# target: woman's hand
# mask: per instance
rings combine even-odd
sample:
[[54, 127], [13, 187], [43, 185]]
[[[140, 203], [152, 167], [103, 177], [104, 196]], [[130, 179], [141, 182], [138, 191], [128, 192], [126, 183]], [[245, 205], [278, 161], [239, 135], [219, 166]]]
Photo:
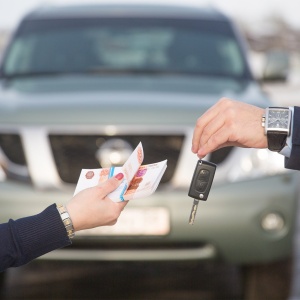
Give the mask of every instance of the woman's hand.
[[74, 227], [75, 231], [108, 225], [114, 225], [117, 221], [122, 211], [126, 205], [127, 201], [115, 203], [106, 196], [120, 185], [124, 176], [121, 172], [105, 182], [93, 187], [81, 191], [70, 200], [66, 206]]

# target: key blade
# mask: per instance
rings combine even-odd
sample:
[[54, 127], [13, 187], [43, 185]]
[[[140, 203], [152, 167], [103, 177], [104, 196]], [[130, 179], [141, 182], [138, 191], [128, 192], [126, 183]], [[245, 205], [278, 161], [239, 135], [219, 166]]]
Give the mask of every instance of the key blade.
[[194, 199], [193, 203], [192, 208], [189, 219], [189, 224], [192, 225], [194, 224], [194, 222], [196, 215], [199, 202], [199, 200], [198, 199]]

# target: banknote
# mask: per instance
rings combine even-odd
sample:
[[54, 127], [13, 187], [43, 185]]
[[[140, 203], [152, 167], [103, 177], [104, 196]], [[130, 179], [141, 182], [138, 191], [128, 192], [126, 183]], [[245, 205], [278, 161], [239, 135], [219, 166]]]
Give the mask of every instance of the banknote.
[[142, 143], [140, 142], [123, 166], [113, 166], [109, 168], [89, 169], [82, 169], [75, 190], [74, 195], [86, 188], [94, 186], [105, 181], [109, 178], [121, 172], [124, 174], [124, 179], [118, 188], [108, 195], [112, 201], [118, 202], [130, 200], [138, 198], [143, 198], [148, 196], [155, 192], [167, 167], [167, 160], [146, 165], [142, 165], [144, 154]]

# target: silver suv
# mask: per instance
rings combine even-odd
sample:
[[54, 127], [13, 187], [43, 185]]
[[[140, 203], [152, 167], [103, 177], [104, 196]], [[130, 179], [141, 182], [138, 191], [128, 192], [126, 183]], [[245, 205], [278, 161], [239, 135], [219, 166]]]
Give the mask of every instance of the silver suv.
[[[282, 268], [290, 268], [298, 181], [297, 173], [283, 169], [282, 157], [266, 150], [244, 149], [229, 147], [211, 153], [206, 159], [219, 165], [208, 202], [201, 204], [194, 226], [187, 224], [192, 202], [187, 193], [197, 158], [191, 151], [191, 139], [196, 119], [223, 95], [263, 107], [272, 105], [252, 76], [247, 61], [245, 44], [231, 20], [212, 8], [141, 5], [98, 5], [94, 6], [43, 7], [32, 12], [22, 20], [5, 52], [0, 71], [0, 206], [0, 221], [5, 222], [9, 219], [37, 213], [53, 202], [67, 202], [71, 197], [82, 168], [100, 168], [103, 156], [117, 166], [122, 163], [141, 140], [145, 155], [144, 165], [167, 159], [168, 167], [158, 189], [151, 197], [131, 201], [115, 227], [99, 228], [77, 234], [72, 246], [45, 255], [42, 259], [63, 260], [107, 260], [134, 261], [199, 260], [218, 259], [243, 267], [250, 289], [255, 290], [260, 277], [267, 276], [273, 284], [270, 288], [276, 288], [274, 271], [280, 261]], [[288, 275], [279, 280], [288, 286]]]

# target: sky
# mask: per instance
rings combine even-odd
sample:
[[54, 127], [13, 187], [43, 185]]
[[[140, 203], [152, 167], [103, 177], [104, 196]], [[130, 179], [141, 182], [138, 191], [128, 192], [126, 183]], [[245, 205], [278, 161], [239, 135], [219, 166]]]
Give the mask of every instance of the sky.
[[[300, 29], [300, 0], [252, 0], [250, 1], [234, 0], [164, 0], [166, 3], [170, 2], [180, 4], [196, 4], [200, 2], [207, 2], [212, 4], [226, 13], [236, 19], [242, 20], [246, 23], [253, 24], [257, 22], [260, 22], [272, 14], [275, 14], [283, 17], [292, 26]], [[0, 0], [0, 29], [14, 29], [17, 25], [21, 17], [33, 8], [37, 6], [53, 2], [58, 3], [67, 3], [74, 2], [74, 0]], [[117, 2], [122, 2], [125, 0], [92, 0], [88, 2], [103, 2], [105, 1], [110, 3]], [[150, 0], [126, 0], [132, 2], [150, 2]], [[161, 3], [163, 0], [151, 0], [151, 2], [157, 3]], [[87, 0], [75, 0], [77, 2], [83, 3]]]

